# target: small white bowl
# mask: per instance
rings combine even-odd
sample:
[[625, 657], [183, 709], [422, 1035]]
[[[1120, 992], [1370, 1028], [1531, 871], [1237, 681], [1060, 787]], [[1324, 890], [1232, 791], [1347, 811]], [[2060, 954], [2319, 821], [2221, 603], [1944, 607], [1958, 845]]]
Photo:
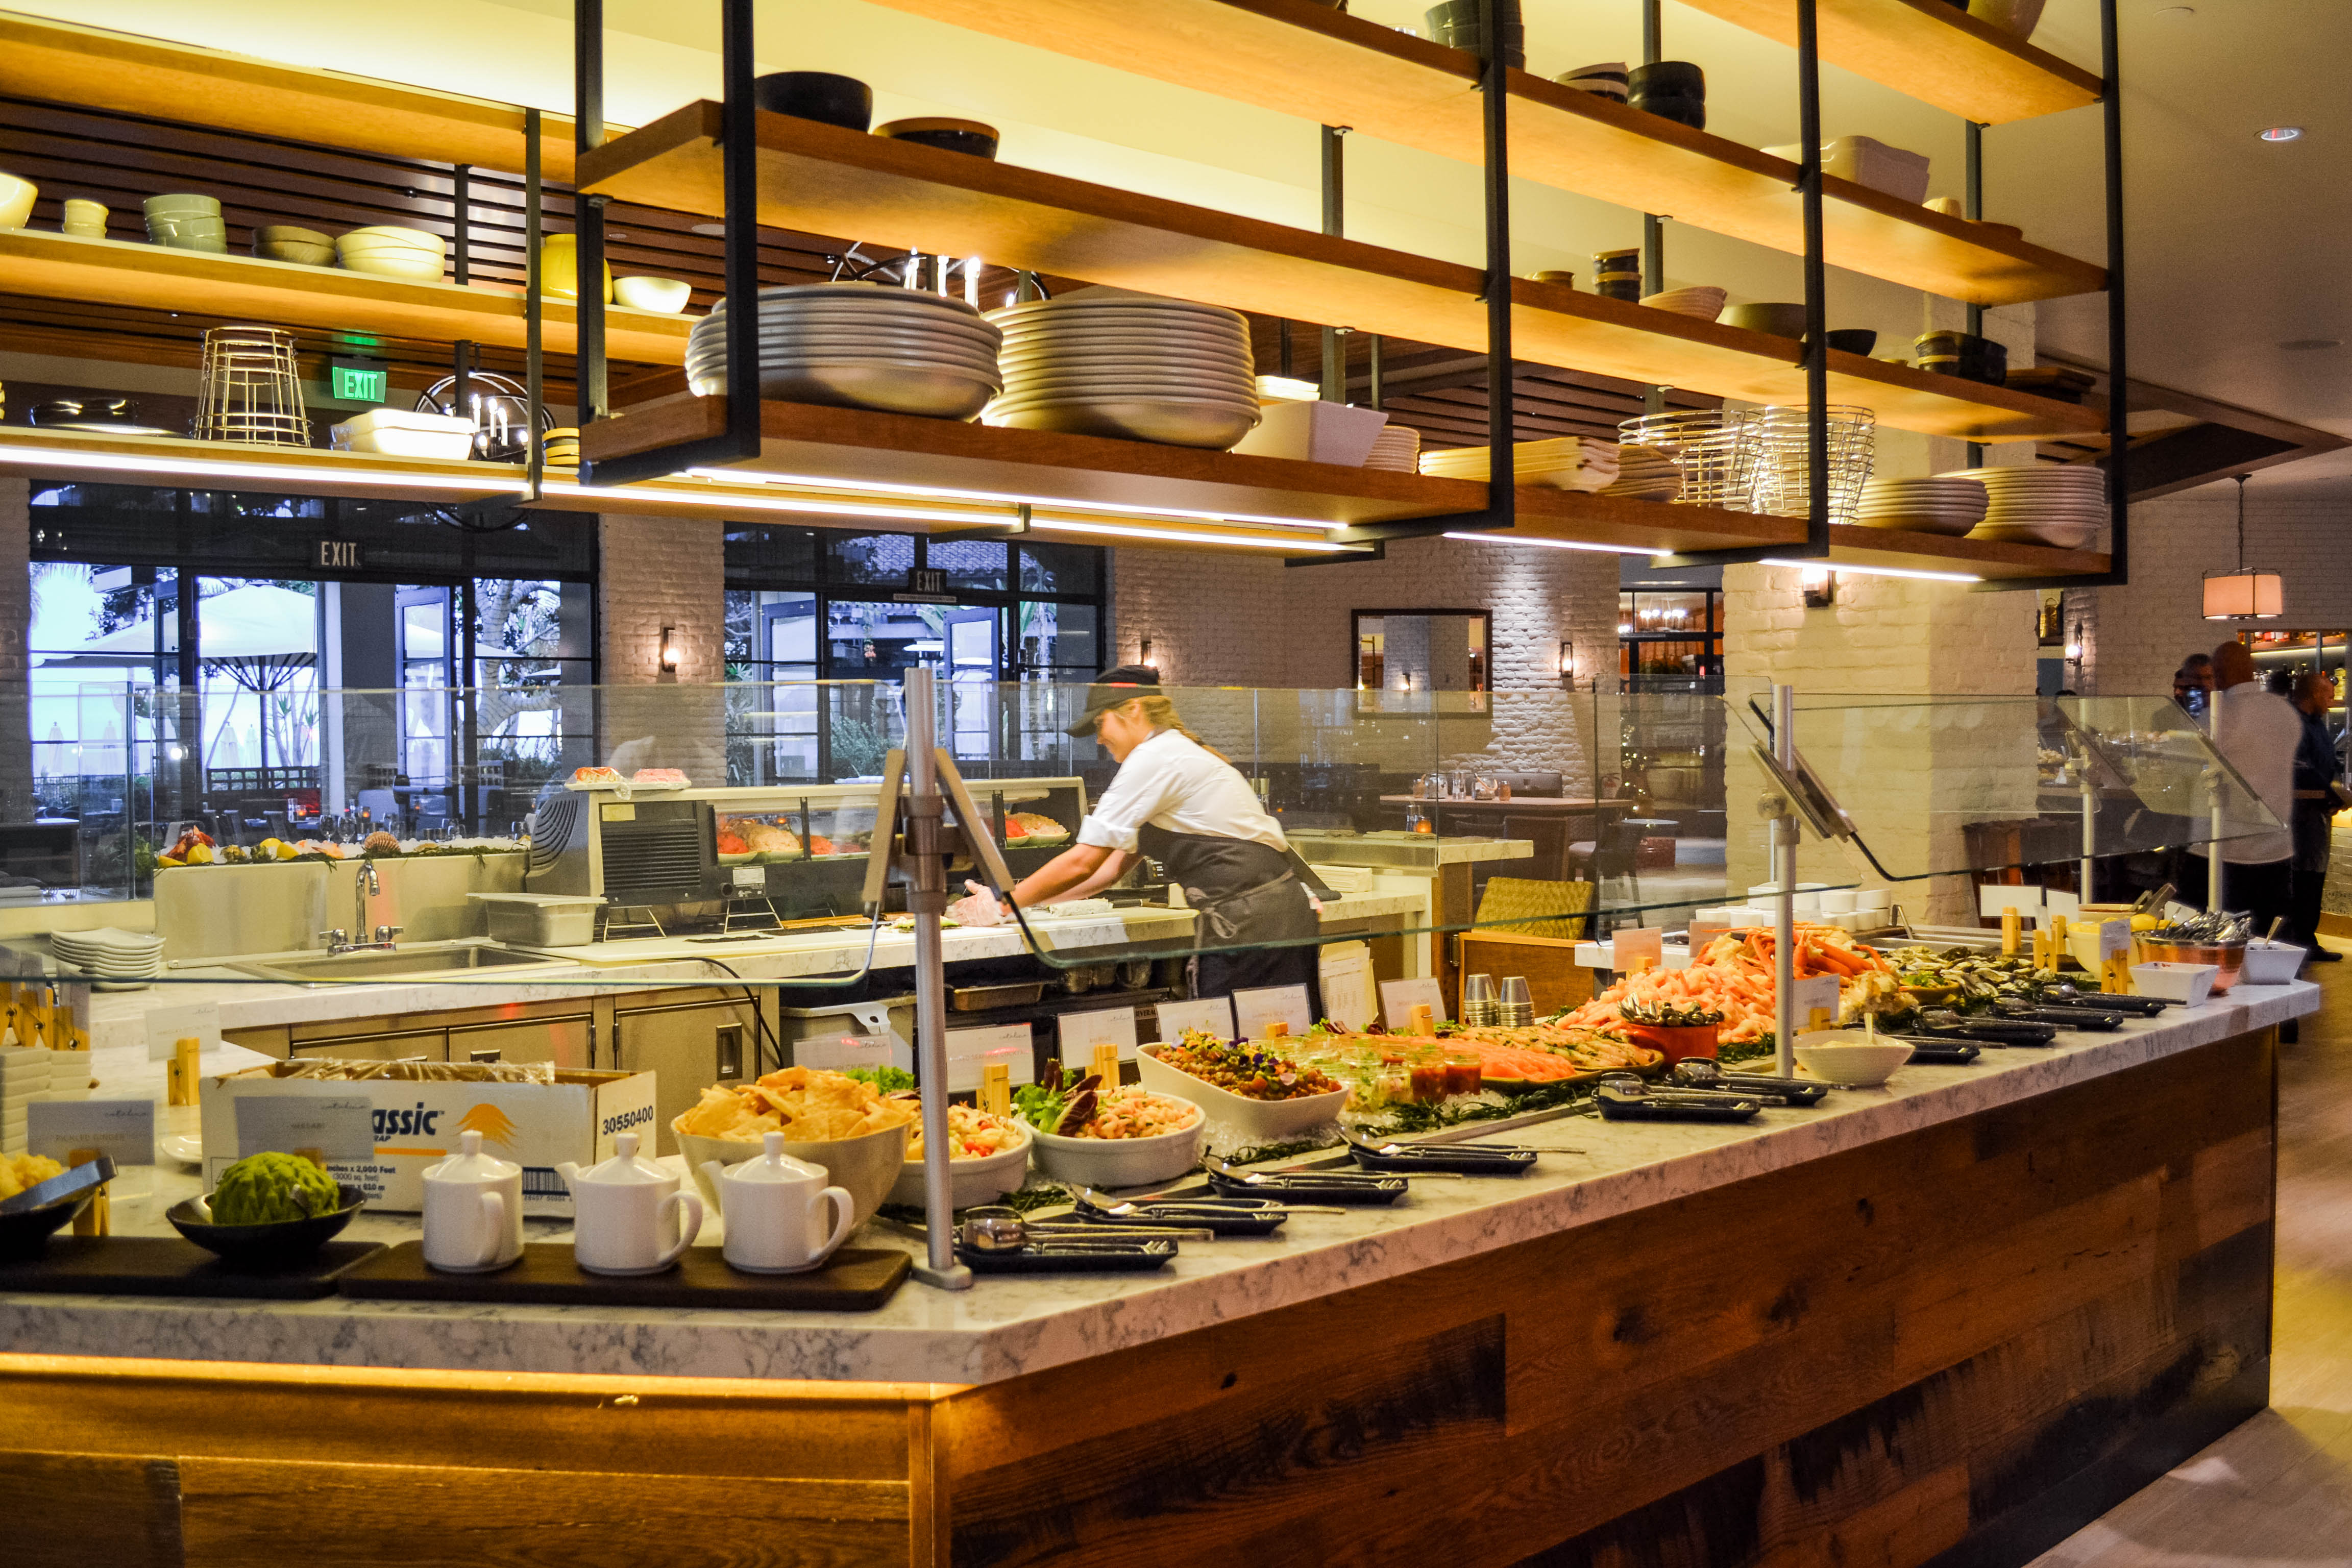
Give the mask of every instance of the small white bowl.
[[1261, 1139], [1277, 1141], [1292, 1138], [1312, 1128], [1335, 1122], [1349, 1096], [1345, 1088], [1319, 1095], [1278, 1101], [1261, 1101], [1234, 1093], [1160, 1060], [1157, 1054], [1168, 1048], [1164, 1042], [1143, 1046], [1136, 1058], [1141, 1087], [1152, 1093], [1199, 1104], [1212, 1119]]
[[2247, 942], [2239, 983], [2242, 984], [2282, 984], [2294, 981], [2309, 951], [2301, 946], [2285, 942], [2252, 940]]
[[615, 302], [625, 307], [660, 314], [677, 314], [683, 311], [690, 298], [691, 283], [671, 279], [640, 276], [615, 279], [614, 286]]
[[[1034, 1130], [1024, 1129], [1025, 1137], [1017, 1147], [992, 1155], [950, 1162], [950, 1204], [956, 1210], [992, 1203], [1024, 1185], [1029, 1157], [1036, 1143]], [[910, 1158], [907, 1160], [887, 1199], [890, 1203], [919, 1207], [926, 1203], [924, 1162]]]
[[1798, 1062], [1810, 1076], [1823, 1081], [1853, 1087], [1871, 1087], [1885, 1083], [1910, 1057], [1913, 1047], [1902, 1042], [1874, 1041], [1861, 1030], [1821, 1030], [1799, 1035], [1793, 1049]]
[[1042, 1131], [1034, 1133], [1036, 1163], [1043, 1173], [1066, 1184], [1082, 1184], [1101, 1189], [1132, 1188], [1172, 1180], [1193, 1169], [1199, 1163], [1208, 1120], [1196, 1102], [1178, 1100], [1192, 1107], [1196, 1116], [1191, 1127], [1149, 1139], [1108, 1140], [1064, 1137]]
[[2178, 1001], [2189, 1007], [2200, 1005], [2210, 997], [2212, 983], [2219, 973], [2219, 965], [2165, 962], [2152, 962], [2134, 965], [2131, 972], [2137, 994]]

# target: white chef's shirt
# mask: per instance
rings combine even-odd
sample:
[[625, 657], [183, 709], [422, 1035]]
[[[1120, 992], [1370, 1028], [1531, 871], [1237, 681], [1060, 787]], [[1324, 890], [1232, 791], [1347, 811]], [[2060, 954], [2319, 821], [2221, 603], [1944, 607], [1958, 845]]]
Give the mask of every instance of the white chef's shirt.
[[[2285, 700], [2250, 681], [2216, 692], [2210, 738], [2215, 750], [2237, 771], [2281, 823], [2290, 822], [2294, 803], [2293, 762], [2303, 734], [2301, 714]], [[2221, 845], [2221, 858], [2227, 864], [2265, 864], [2288, 859], [2294, 851], [2290, 830], [2282, 829], [2226, 839]]]
[[1264, 811], [1251, 785], [1234, 767], [1171, 729], [1158, 732], [1134, 748], [1078, 830], [1077, 843], [1129, 853], [1139, 851], [1139, 829], [1147, 823], [1172, 832], [1234, 838], [1286, 849], [1287, 842], [1277, 821]]

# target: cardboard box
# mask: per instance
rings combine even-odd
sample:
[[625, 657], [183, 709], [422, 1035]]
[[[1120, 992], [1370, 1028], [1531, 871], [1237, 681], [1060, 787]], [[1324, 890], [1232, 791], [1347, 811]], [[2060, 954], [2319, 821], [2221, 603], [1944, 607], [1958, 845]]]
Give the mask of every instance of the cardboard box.
[[636, 1131], [650, 1149], [654, 1136], [656, 1074], [558, 1070], [552, 1084], [475, 1081], [346, 1080], [283, 1077], [301, 1064], [276, 1063], [242, 1072], [207, 1077], [200, 1089], [206, 1184], [213, 1186], [237, 1154], [236, 1102], [251, 1096], [308, 1096], [369, 1100], [374, 1117], [376, 1146], [372, 1161], [328, 1161], [330, 1174], [362, 1189], [372, 1207], [412, 1213], [422, 1209], [422, 1170], [457, 1152], [463, 1131], [481, 1131], [485, 1151], [521, 1164], [526, 1215], [569, 1215], [571, 1196], [553, 1166], [568, 1160], [585, 1167], [611, 1156], [616, 1133]]

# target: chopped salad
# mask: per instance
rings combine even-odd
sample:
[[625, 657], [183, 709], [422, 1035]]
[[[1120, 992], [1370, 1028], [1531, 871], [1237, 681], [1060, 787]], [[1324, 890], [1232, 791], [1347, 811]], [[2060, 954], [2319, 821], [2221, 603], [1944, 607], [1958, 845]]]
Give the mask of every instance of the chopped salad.
[[1034, 1129], [1060, 1137], [1113, 1140], [1149, 1138], [1188, 1130], [1200, 1122], [1202, 1113], [1199, 1107], [1132, 1086], [1102, 1089], [1099, 1077], [1089, 1075], [1066, 1086], [1058, 1081], [1024, 1085], [1013, 1090], [1016, 1110]]
[[1244, 1043], [1228, 1043], [1203, 1030], [1184, 1030], [1177, 1044], [1159, 1047], [1154, 1054], [1161, 1063], [1242, 1098], [1263, 1101], [1279, 1101], [1341, 1091], [1344, 1087], [1318, 1069]]
[[[948, 1109], [950, 1159], [955, 1160], [979, 1159], [1023, 1148], [1029, 1141], [1029, 1132], [1016, 1121], [1003, 1119], [960, 1103], [951, 1103]], [[909, 1162], [920, 1162], [924, 1156], [924, 1144], [919, 1122], [908, 1143], [906, 1158]]]

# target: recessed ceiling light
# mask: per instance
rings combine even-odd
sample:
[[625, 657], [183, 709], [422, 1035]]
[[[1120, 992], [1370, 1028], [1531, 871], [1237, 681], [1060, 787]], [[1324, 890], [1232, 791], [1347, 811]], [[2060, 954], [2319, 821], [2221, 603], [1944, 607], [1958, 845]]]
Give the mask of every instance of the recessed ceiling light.
[[2277, 345], [2281, 350], [2291, 352], [2303, 352], [2320, 351], [2343, 347], [2343, 340], [2318, 338], [2284, 341]]
[[711, 237], [723, 237], [725, 232], [725, 225], [718, 223], [705, 223], [689, 226], [688, 232], [698, 235]]
[[2297, 126], [2274, 126], [2263, 130], [2258, 133], [2259, 139], [2268, 142], [2285, 142], [2300, 139], [2304, 134], [2304, 128]]

